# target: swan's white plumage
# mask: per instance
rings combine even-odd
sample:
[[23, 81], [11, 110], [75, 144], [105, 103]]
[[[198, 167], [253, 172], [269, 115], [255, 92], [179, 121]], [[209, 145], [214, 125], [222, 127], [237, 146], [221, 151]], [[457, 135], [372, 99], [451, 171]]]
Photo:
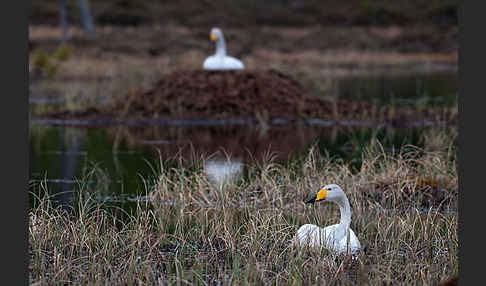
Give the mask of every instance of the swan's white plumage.
[[328, 249], [337, 253], [344, 253], [348, 252], [353, 253], [361, 249], [361, 246], [359, 241], [352, 229], [349, 229], [349, 246], [347, 243], [345, 236], [339, 238], [334, 236], [337, 228], [338, 224], [336, 224], [326, 227], [321, 227], [311, 224], [305, 224], [299, 228], [296, 236], [300, 246], [304, 246], [307, 245], [314, 248], [317, 248], [322, 246]]
[[224, 56], [224, 57], [216, 55], [214, 55], [209, 57], [205, 60], [203, 64], [203, 68], [207, 70], [227, 70], [244, 69], [244, 64], [243, 66], [242, 62], [235, 58], [228, 56]]
[[341, 216], [340, 223], [325, 227], [321, 227], [311, 224], [302, 225], [298, 230], [294, 238], [294, 243], [299, 247], [308, 246], [314, 248], [324, 247], [338, 254], [345, 253], [353, 254], [357, 252], [361, 249], [361, 245], [353, 230], [349, 227], [351, 216], [350, 208], [348, 200], [346, 196], [340, 187], [334, 184], [324, 186], [321, 190], [309, 203], [322, 200], [331, 201], [337, 203], [340, 208]]
[[231, 70], [244, 69], [244, 64], [239, 60], [235, 58], [226, 55], [226, 46], [223, 35], [222, 31], [218, 28], [212, 28], [210, 35], [211, 40], [216, 41], [216, 53], [212, 56], [206, 58], [203, 64], [203, 68], [206, 70]]

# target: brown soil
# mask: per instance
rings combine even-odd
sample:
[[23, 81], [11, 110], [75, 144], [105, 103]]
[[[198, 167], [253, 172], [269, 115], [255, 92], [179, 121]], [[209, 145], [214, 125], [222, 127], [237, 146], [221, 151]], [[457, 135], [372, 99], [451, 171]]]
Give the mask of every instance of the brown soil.
[[248, 70], [234, 71], [217, 71], [191, 70], [189, 71], [177, 71], [163, 76], [149, 89], [128, 95], [110, 106], [101, 109], [93, 108], [80, 112], [71, 112], [67, 111], [47, 114], [43, 116], [65, 119], [90, 119], [94, 118], [131, 119], [248, 119], [264, 122], [273, 119], [284, 119], [293, 120], [313, 118], [332, 120], [368, 120], [396, 122], [421, 119], [434, 121], [439, 120], [455, 121], [458, 113], [449, 108], [429, 108], [423, 111], [410, 108], [399, 108], [389, 107], [378, 108], [367, 102], [342, 100], [332, 101], [323, 98], [308, 96], [302, 85], [290, 76], [275, 70], [261, 71]]
[[[153, 88], [140, 94], [136, 94], [129, 99], [130, 104], [127, 111], [131, 116], [150, 117], [167, 115], [173, 118], [210, 119], [239, 118], [256, 118], [263, 119], [278, 118], [293, 119], [305, 117], [323, 117], [319, 115], [332, 112], [333, 103], [317, 98], [307, 97], [303, 88], [298, 82], [289, 76], [275, 70], [263, 71], [208, 71], [197, 70], [189, 71], [174, 72], [156, 82]], [[369, 104], [363, 103], [349, 103], [339, 102], [337, 106], [345, 108], [344, 113], [349, 114], [361, 108], [369, 108]]]

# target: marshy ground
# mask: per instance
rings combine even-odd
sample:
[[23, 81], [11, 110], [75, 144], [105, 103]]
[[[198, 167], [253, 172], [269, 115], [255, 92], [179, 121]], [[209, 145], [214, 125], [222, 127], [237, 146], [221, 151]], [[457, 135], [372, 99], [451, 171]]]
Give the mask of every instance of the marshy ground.
[[[160, 160], [160, 165], [154, 167], [154, 182], [146, 185], [146, 196], [139, 201], [136, 211], [129, 213], [104, 207], [95, 199], [97, 192], [104, 188], [103, 183], [90, 187], [79, 186], [78, 202], [70, 208], [54, 207], [48, 197], [40, 197], [30, 212], [29, 236], [30, 270], [31, 282], [84, 284], [106, 282], [113, 283], [230, 285], [252, 284], [373, 285], [379, 284], [408, 285], [412, 284], [431, 285], [458, 274], [457, 198], [458, 194], [455, 150], [452, 137], [445, 143], [391, 155], [383, 151], [381, 144], [375, 142], [366, 148], [361, 166], [357, 168], [316, 152], [315, 148], [300, 159], [281, 164], [273, 161], [270, 153], [264, 161], [245, 164], [245, 170], [240, 178], [216, 186], [209, 180], [203, 169], [205, 159], [196, 155], [190, 161], [175, 157], [176, 163]], [[352, 206], [352, 227], [367, 250], [354, 263], [347, 257], [334, 258], [326, 249], [318, 252], [291, 248], [290, 240], [300, 225], [311, 222], [320, 225], [334, 224], [338, 219], [339, 209], [331, 204], [322, 204], [311, 207], [304, 205], [303, 200], [321, 186], [331, 182], [343, 186]]]

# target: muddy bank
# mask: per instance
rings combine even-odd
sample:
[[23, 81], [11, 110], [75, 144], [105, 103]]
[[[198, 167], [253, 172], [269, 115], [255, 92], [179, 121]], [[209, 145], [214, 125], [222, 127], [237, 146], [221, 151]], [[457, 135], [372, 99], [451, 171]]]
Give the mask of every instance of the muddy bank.
[[308, 96], [304, 87], [297, 81], [290, 76], [276, 70], [260, 71], [251, 70], [235, 71], [216, 71], [190, 70], [188, 71], [177, 71], [163, 76], [148, 89], [128, 94], [117, 101], [102, 108], [92, 107], [82, 111], [73, 112], [69, 111], [53, 112], [42, 114], [42, 118], [67, 119], [90, 119], [171, 120], [211, 120], [240, 119], [251, 120], [262, 123], [277, 119], [293, 120], [312, 119], [335, 120], [361, 120], [383, 122], [398, 124], [402, 122], [422, 120], [435, 122], [444, 121], [454, 123], [457, 119], [457, 108], [427, 108], [423, 109], [407, 107], [385, 106], [378, 107], [368, 102], [355, 100], [331, 100], [314, 96]]

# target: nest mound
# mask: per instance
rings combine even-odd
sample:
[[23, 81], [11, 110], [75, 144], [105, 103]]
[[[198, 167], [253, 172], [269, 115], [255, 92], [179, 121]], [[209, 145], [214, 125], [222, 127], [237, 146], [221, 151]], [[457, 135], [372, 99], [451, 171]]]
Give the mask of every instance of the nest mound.
[[388, 122], [395, 126], [405, 125], [409, 121], [423, 120], [456, 122], [457, 118], [457, 108], [428, 108], [421, 110], [411, 107], [403, 107], [377, 106], [365, 101], [340, 99], [336, 100], [329, 100], [322, 97], [308, 96], [303, 86], [293, 78], [281, 72], [274, 70], [261, 71], [251, 70], [217, 71], [197, 70], [177, 71], [163, 76], [148, 89], [126, 95], [110, 105], [99, 107], [90, 107], [84, 110], [76, 111], [63, 110], [42, 114], [43, 117], [59, 119], [129, 120], [133, 119], [152, 120], [221, 120], [230, 119], [259, 120], [267, 121], [274, 119], [296, 120], [307, 119], [340, 120], [370, 120], [378, 122]]
[[301, 84], [289, 76], [275, 70], [261, 71], [238, 70], [232, 71], [217, 71], [194, 70], [190, 71], [177, 71], [165, 76], [158, 81], [148, 90], [131, 95], [126, 102], [120, 103], [114, 109], [121, 109], [120, 104], [125, 106], [124, 111], [132, 117], [186, 119], [257, 118], [269, 119], [274, 118], [294, 119], [305, 118], [323, 118], [323, 115], [332, 113], [336, 108], [345, 116], [364, 108], [371, 108], [370, 104], [362, 102], [356, 102], [340, 101], [336, 103], [319, 98], [306, 96], [305, 91]]

